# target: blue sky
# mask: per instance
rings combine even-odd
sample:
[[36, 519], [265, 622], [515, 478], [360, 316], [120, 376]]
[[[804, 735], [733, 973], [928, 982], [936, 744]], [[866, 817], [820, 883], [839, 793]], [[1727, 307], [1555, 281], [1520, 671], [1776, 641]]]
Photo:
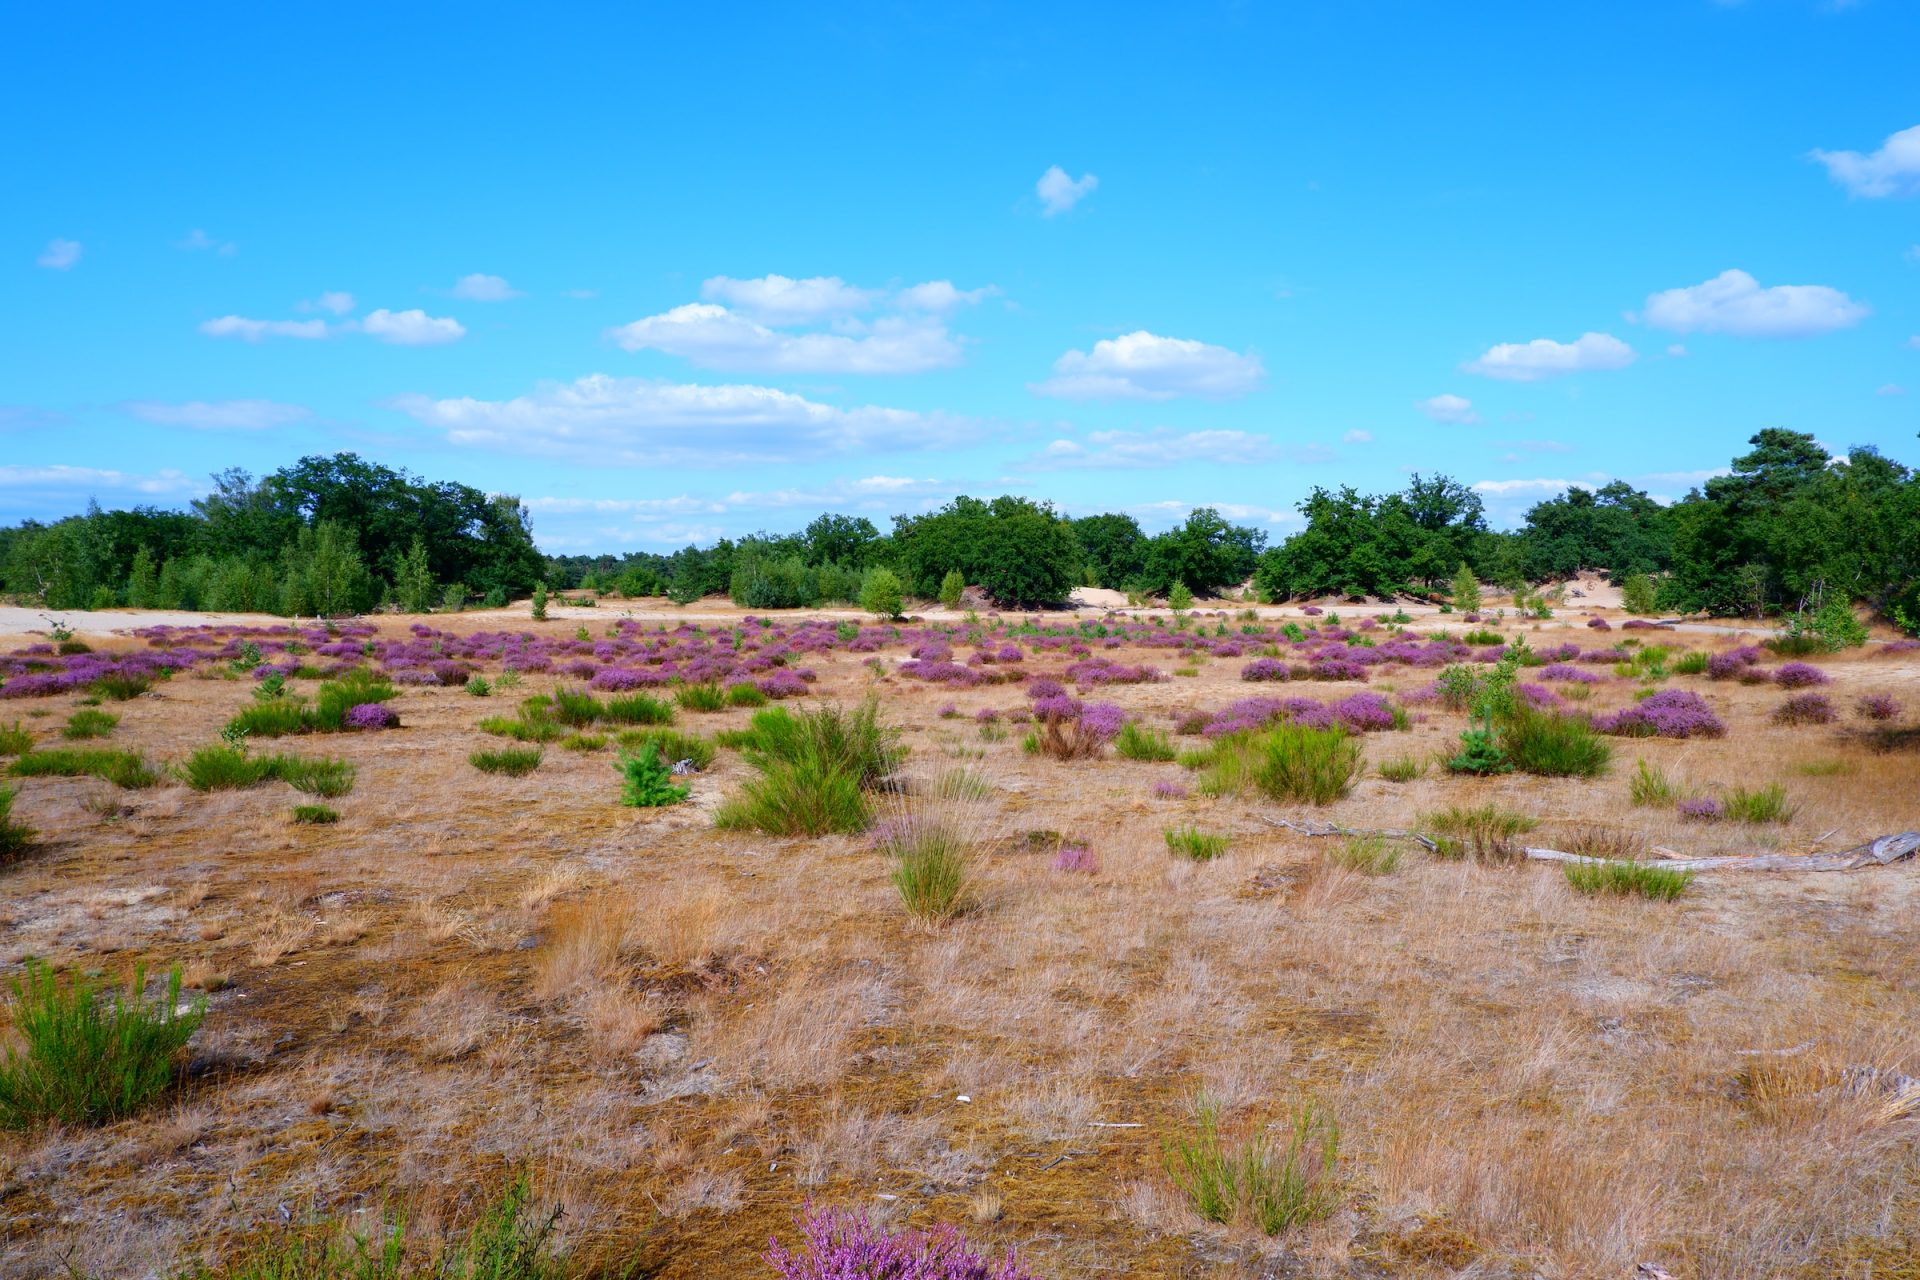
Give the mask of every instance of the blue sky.
[[1204, 503], [1284, 537], [1314, 484], [1394, 489], [1416, 468], [1478, 484], [1502, 521], [1564, 485], [1619, 477], [1674, 498], [1775, 424], [1920, 463], [1920, 8], [1900, 0], [1677, 0], [1610, 5], [1352, 3], [1188, 6], [872, 5], [577, 9], [398, 6], [41, 6], [16, 12], [0, 55], [0, 173], [0, 521], [191, 497], [223, 466], [264, 472], [304, 454], [339, 450], [524, 498], [549, 551], [663, 549], [723, 534], [796, 528], [823, 509], [886, 517], [967, 493], [1028, 492], [1077, 513], [1125, 509], [1158, 529]]

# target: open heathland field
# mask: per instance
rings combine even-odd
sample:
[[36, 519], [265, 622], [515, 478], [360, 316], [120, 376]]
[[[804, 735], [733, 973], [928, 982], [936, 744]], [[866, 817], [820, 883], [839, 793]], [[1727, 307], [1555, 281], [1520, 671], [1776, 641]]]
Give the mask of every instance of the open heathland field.
[[[0, 1274], [11, 1276], [836, 1276], [813, 1253], [932, 1249], [949, 1277], [1625, 1277], [1647, 1261], [1684, 1280], [1920, 1276], [1920, 1108], [1913, 860], [1835, 872], [1672, 867], [1683, 857], [1830, 854], [1920, 826], [1920, 645], [1878, 640], [1836, 653], [1778, 654], [1754, 634], [1633, 623], [1612, 607], [1549, 619], [1396, 617], [1341, 608], [941, 618], [928, 622], [690, 610], [537, 622], [496, 613], [304, 626], [167, 626], [11, 646], [0, 672], [0, 962], [14, 982], [0, 1104]], [[1529, 848], [1602, 860], [1537, 861]]]

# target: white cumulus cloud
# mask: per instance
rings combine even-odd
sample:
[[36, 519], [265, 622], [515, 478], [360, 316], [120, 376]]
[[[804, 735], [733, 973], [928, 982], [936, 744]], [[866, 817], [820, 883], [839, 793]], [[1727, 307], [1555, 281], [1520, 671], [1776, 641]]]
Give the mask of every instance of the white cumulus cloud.
[[457, 280], [451, 291], [451, 296], [468, 301], [487, 302], [505, 301], [522, 296], [520, 292], [512, 288], [507, 280], [499, 276], [473, 272]]
[[43, 268], [62, 271], [70, 269], [80, 260], [83, 250], [80, 241], [57, 238], [50, 241], [36, 259], [37, 265]]
[[838, 316], [856, 314], [871, 309], [882, 295], [882, 291], [851, 286], [837, 276], [793, 278], [778, 274], [741, 280], [723, 275], [704, 280], [700, 296], [706, 301], [719, 303], [755, 321], [771, 325], [796, 325], [816, 322]]
[[131, 401], [122, 406], [126, 411], [141, 420], [160, 425], [179, 426], [205, 430], [260, 430], [283, 426], [306, 419], [311, 413], [302, 406], [257, 399], [239, 399], [220, 401], [192, 401], [181, 403], [149, 401]]
[[399, 345], [437, 345], [458, 341], [467, 331], [457, 320], [445, 317], [431, 317], [419, 308], [395, 312], [382, 308], [369, 313], [360, 324], [360, 330], [384, 342]]
[[894, 316], [882, 317], [855, 333], [787, 333], [768, 327], [714, 303], [693, 303], [611, 329], [608, 336], [626, 351], [656, 350], [685, 359], [700, 367], [733, 372], [904, 374], [957, 365], [962, 351], [942, 324]]
[[1866, 154], [1849, 150], [1838, 151], [1814, 150], [1810, 156], [1825, 166], [1831, 178], [1857, 197], [1878, 198], [1920, 195], [1920, 124], [1891, 134], [1878, 150]]
[[944, 313], [965, 305], [973, 305], [1001, 292], [997, 286], [989, 285], [969, 290], [961, 290], [948, 280], [935, 280], [903, 288], [894, 297], [894, 304], [903, 310]]
[[873, 406], [842, 410], [789, 392], [757, 385], [701, 385], [593, 374], [570, 383], [544, 383], [529, 394], [506, 400], [402, 396], [393, 405], [423, 424], [444, 431], [451, 444], [568, 458], [600, 465], [736, 466], [741, 464], [790, 462], [843, 454], [942, 447], [978, 437], [965, 422], [940, 416]]
[[1530, 382], [1582, 372], [1619, 369], [1632, 363], [1636, 356], [1627, 344], [1608, 334], [1588, 332], [1570, 344], [1543, 338], [1524, 343], [1497, 344], [1479, 357], [1462, 365], [1463, 371], [1502, 380]]
[[198, 327], [201, 333], [214, 337], [235, 338], [250, 342], [258, 342], [268, 337], [283, 337], [307, 340], [325, 339], [330, 331], [325, 321], [316, 319], [304, 321], [254, 319], [235, 315], [228, 315], [202, 322]]
[[1432, 420], [1441, 423], [1467, 425], [1480, 422], [1469, 399], [1454, 394], [1440, 394], [1415, 403], [1416, 407]]
[[1260, 387], [1266, 371], [1256, 356], [1193, 340], [1163, 337], [1144, 330], [1096, 342], [1090, 352], [1068, 351], [1053, 364], [1054, 376], [1028, 388], [1038, 394], [1069, 399], [1128, 399], [1165, 400], [1184, 395], [1218, 398], [1239, 397]]
[[1724, 333], [1739, 336], [1788, 338], [1808, 336], [1854, 326], [1869, 313], [1869, 309], [1835, 288], [1819, 285], [1786, 285], [1763, 287], [1749, 272], [1729, 270], [1702, 284], [1658, 292], [1649, 297], [1642, 315], [1647, 324], [1670, 331]]
[[1035, 191], [1042, 203], [1042, 216], [1052, 217], [1068, 211], [1098, 187], [1098, 177], [1091, 173], [1084, 174], [1078, 179], [1072, 179], [1058, 164], [1049, 167], [1036, 183]]

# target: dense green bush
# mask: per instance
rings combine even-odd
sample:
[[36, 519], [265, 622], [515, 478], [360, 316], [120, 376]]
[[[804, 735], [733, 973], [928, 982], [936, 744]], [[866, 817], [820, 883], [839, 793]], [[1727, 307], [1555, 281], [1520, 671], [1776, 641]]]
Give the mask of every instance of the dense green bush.
[[679, 803], [689, 795], [689, 787], [674, 783], [670, 765], [664, 760], [657, 744], [649, 742], [631, 754], [623, 752], [616, 766], [622, 777], [621, 804], [630, 807], [660, 807]]
[[515, 777], [525, 776], [538, 768], [543, 758], [543, 752], [539, 747], [527, 748], [503, 748], [492, 751], [477, 751], [470, 754], [469, 759], [471, 765], [482, 772]]
[[1505, 758], [1521, 771], [1539, 776], [1592, 778], [1605, 773], [1612, 758], [1612, 746], [1597, 734], [1585, 718], [1529, 709], [1521, 709], [1501, 723], [1498, 741]]
[[101, 1124], [133, 1114], [155, 1100], [173, 1081], [179, 1053], [204, 1019], [204, 1004], [180, 1005], [181, 971], [174, 969], [162, 997], [150, 1002], [143, 995], [145, 969], [136, 969], [127, 992], [103, 999], [88, 979], [78, 975], [63, 983], [40, 961], [28, 959], [23, 976], [12, 983], [11, 1023], [25, 1050], [8, 1049], [0, 1070], [0, 1127], [18, 1129], [49, 1122], [77, 1125]]

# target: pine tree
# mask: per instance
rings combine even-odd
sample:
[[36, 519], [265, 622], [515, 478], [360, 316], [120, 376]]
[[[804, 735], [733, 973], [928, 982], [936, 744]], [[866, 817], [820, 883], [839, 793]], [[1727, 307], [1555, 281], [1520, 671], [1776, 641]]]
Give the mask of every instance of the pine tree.
[[1168, 603], [1170, 608], [1177, 613], [1185, 612], [1193, 607], [1193, 594], [1184, 582], [1176, 581], [1168, 592]]
[[408, 551], [399, 559], [394, 580], [394, 592], [402, 611], [408, 613], [423, 613], [429, 611], [434, 601], [435, 585], [423, 540], [417, 533], [413, 538]]
[[900, 615], [903, 602], [902, 586], [897, 576], [886, 568], [875, 568], [868, 571], [861, 586], [860, 604], [863, 609], [883, 619], [891, 619]]
[[136, 550], [130, 566], [127, 587], [127, 603], [131, 608], [154, 608], [158, 602], [159, 584], [153, 554], [149, 548], [143, 545]]

